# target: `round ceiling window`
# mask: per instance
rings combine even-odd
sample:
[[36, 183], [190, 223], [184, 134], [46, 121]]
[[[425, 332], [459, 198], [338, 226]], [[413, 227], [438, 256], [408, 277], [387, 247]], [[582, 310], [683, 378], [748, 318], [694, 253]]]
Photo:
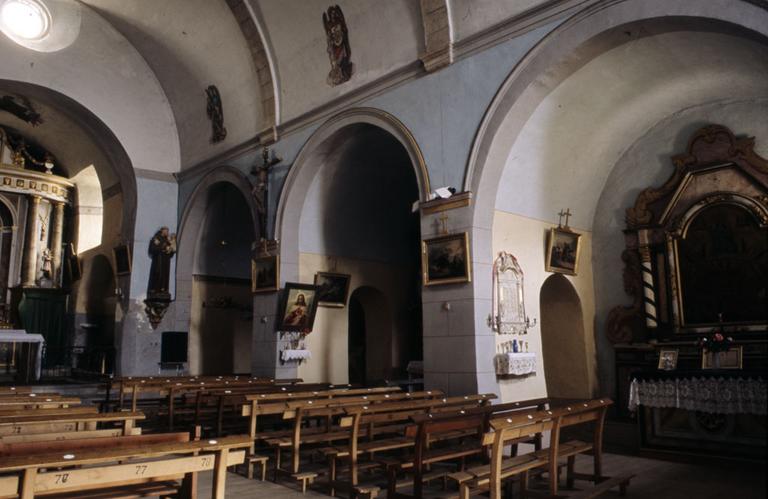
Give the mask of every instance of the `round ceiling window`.
[[38, 40], [44, 37], [48, 33], [50, 26], [50, 14], [43, 4], [37, 0], [5, 0], [0, 8], [0, 19], [5, 29], [17, 37], [28, 40]]

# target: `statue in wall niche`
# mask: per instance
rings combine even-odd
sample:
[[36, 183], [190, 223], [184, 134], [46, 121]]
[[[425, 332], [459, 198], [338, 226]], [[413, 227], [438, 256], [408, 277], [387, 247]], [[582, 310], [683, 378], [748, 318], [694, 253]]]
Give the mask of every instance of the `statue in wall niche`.
[[207, 104], [206, 110], [212, 126], [212, 134], [211, 143], [217, 143], [223, 141], [227, 135], [227, 131], [224, 124], [222, 100], [219, 91], [215, 85], [211, 85], [206, 88]]
[[348, 37], [348, 31], [344, 16], [341, 9], [337, 4], [329, 7], [322, 17], [327, 39], [327, 50], [331, 65], [331, 69], [327, 78], [327, 83], [332, 86], [341, 84], [349, 80], [353, 73], [354, 65], [351, 61], [351, 50]]
[[169, 233], [168, 227], [161, 227], [155, 234], [149, 244], [148, 252], [151, 259], [151, 263], [147, 295], [147, 299], [144, 300], [146, 313], [153, 329], [157, 328], [172, 300], [169, 290], [169, 284], [171, 264], [171, 260], [176, 252], [176, 235]]
[[176, 252], [176, 235], [169, 233], [168, 227], [162, 227], [155, 234], [151, 240], [149, 245], [148, 252], [152, 261], [150, 271], [147, 295], [149, 299], [157, 298], [164, 299], [170, 299], [169, 287], [169, 283], [171, 264], [171, 260]]

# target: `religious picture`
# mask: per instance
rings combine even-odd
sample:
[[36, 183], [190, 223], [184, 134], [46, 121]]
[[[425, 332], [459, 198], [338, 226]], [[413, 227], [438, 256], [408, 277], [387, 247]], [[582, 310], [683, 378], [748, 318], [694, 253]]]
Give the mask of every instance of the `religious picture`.
[[169, 233], [168, 227], [163, 227], [158, 230], [149, 243], [148, 252], [151, 259], [150, 273], [148, 285], [148, 298], [153, 298], [170, 299], [169, 287], [169, 283], [171, 264], [171, 260], [176, 252], [176, 235]]
[[676, 369], [677, 365], [678, 354], [678, 350], [674, 349], [667, 350], [661, 349], [659, 355], [658, 369], [663, 370], [672, 370]]
[[331, 65], [331, 69], [327, 77], [327, 83], [332, 86], [341, 84], [349, 80], [353, 73], [354, 65], [351, 61], [351, 50], [349, 42], [347, 26], [341, 9], [337, 4], [328, 8], [322, 17], [327, 39], [327, 50]]
[[471, 281], [470, 268], [470, 256], [467, 232], [454, 234], [432, 238], [422, 241], [422, 263], [423, 283], [428, 286], [438, 284], [463, 283]]
[[546, 259], [546, 271], [566, 274], [571, 275], [577, 275], [580, 246], [580, 240], [581, 234], [576, 233], [568, 229], [558, 228], [551, 228], [549, 235]]
[[319, 286], [318, 299], [318, 305], [328, 307], [345, 307], [351, 278], [350, 274], [342, 274], [322, 272], [318, 272], [314, 278], [314, 284]]
[[113, 248], [113, 253], [115, 264], [116, 275], [120, 276], [123, 275], [129, 275], [131, 272], [131, 258], [130, 251], [127, 245], [121, 245]]
[[279, 331], [286, 331], [309, 332], [312, 330], [317, 306], [317, 299], [319, 287], [314, 285], [295, 283], [286, 283], [283, 293], [277, 329]]
[[265, 256], [253, 257], [251, 261], [251, 269], [252, 291], [254, 293], [277, 291], [279, 288], [279, 255], [267, 255]]
[[743, 350], [742, 346], [734, 346], [725, 351], [718, 351], [714, 352], [703, 349], [702, 354], [702, 369], [742, 369], [743, 365]]

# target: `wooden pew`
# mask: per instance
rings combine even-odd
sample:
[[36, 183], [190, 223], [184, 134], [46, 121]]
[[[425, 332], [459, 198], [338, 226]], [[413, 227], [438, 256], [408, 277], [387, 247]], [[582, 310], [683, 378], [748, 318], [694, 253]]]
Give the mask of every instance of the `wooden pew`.
[[28, 385], [20, 385], [18, 386], [0, 386], [0, 397], [11, 395], [20, 394], [27, 394], [32, 392], [32, 387]]
[[[549, 494], [556, 497], [558, 490], [558, 459], [567, 459], [567, 486], [572, 488], [575, 478], [593, 480], [596, 484], [609, 478], [602, 475], [602, 440], [604, 420], [608, 406], [613, 403], [609, 398], [583, 401], [552, 409], [519, 414], [491, 420], [491, 426], [495, 431], [484, 436], [484, 444], [492, 446], [491, 464], [475, 467], [453, 475], [454, 479], [460, 483], [460, 497], [463, 499], [484, 491], [490, 491], [491, 499], [500, 499], [502, 495], [502, 481], [513, 476], [519, 476], [521, 493], [525, 495], [529, 472], [537, 468], [546, 468], [548, 475]], [[550, 431], [550, 448], [519, 456], [503, 457], [503, 447], [512, 441], [518, 441], [529, 434]], [[575, 440], [560, 442], [561, 428], [588, 423], [594, 424], [594, 438], [592, 442], [586, 442]], [[594, 473], [590, 475], [582, 475], [574, 473], [573, 467], [576, 455], [582, 453], [593, 453]], [[624, 476], [619, 478], [624, 490], [631, 476]]]
[[4, 411], [18, 409], [31, 409], [54, 408], [66, 408], [81, 405], [81, 400], [76, 397], [63, 397], [59, 395], [49, 395], [37, 397], [31, 397], [27, 395], [25, 396], [4, 397], [0, 398], [0, 411]]
[[[294, 430], [291, 436], [266, 440], [275, 450], [275, 474], [286, 470], [294, 479], [305, 479], [306, 475], [300, 471], [300, 458], [302, 445], [321, 444], [330, 444], [335, 441], [348, 440], [348, 445], [328, 447], [321, 450], [329, 462], [329, 475], [332, 488], [336, 485], [336, 461], [343, 458], [350, 458], [351, 482], [353, 487], [357, 487], [358, 454], [370, 454], [412, 446], [412, 441], [402, 437], [403, 425], [412, 415], [427, 412], [437, 407], [475, 407], [480, 404], [490, 403], [496, 394], [481, 394], [469, 396], [418, 400], [391, 401], [378, 404], [362, 404], [358, 401], [345, 403], [335, 402], [326, 402], [326, 407], [308, 406], [299, 407], [292, 411], [287, 411], [284, 417], [294, 419]], [[308, 433], [303, 431], [302, 421], [307, 418], [331, 416], [344, 415], [340, 425], [345, 428]], [[280, 469], [281, 451], [285, 448], [291, 449], [291, 466], [289, 470]], [[360, 436], [368, 436], [368, 441], [362, 444], [357, 441]]]
[[[16, 416], [5, 419], [0, 415], [0, 440], [5, 442], [16, 441], [50, 440], [65, 439], [68, 432], [97, 431], [98, 425], [108, 425], [121, 424], [120, 433], [125, 436], [135, 434], [135, 422], [146, 418], [143, 413], [124, 412], [104, 413], [82, 412], [78, 410], [88, 408], [71, 408], [65, 411], [44, 409], [34, 412], [46, 412], [42, 415], [36, 414], [25, 416]], [[34, 435], [45, 435], [45, 437], [34, 437]], [[21, 435], [29, 437], [20, 439]]]
[[[358, 460], [359, 456], [368, 454], [371, 458], [366, 467], [371, 468], [383, 468], [394, 463], [398, 465], [395, 469], [400, 470], [399, 464], [413, 461], [413, 457], [406, 457], [392, 460], [387, 458], [374, 460], [374, 454], [401, 449], [411, 449], [418, 445], [417, 426], [410, 423], [421, 418], [431, 419], [434, 414], [441, 414], [445, 411], [454, 414], [486, 410], [491, 407], [490, 402], [496, 397], [494, 393], [437, 399], [433, 404], [418, 403], [404, 404], [387, 404], [388, 410], [382, 411], [383, 407], [365, 407], [359, 410], [353, 408], [349, 410], [353, 417], [351, 425], [351, 435], [346, 446], [334, 446], [322, 450], [329, 462], [329, 480], [332, 490], [340, 486], [351, 491], [354, 495], [373, 496], [378, 487], [368, 487], [360, 486], [358, 476], [362, 468]], [[430, 444], [440, 440], [461, 439], [483, 432], [477, 425], [470, 426], [440, 435], [432, 434], [426, 439]], [[337, 473], [337, 460], [347, 460], [349, 464], [349, 478], [345, 481], [339, 480]], [[476, 417], [484, 419], [484, 412], [479, 412]], [[367, 435], [366, 441], [362, 441], [362, 437]], [[383, 422], [384, 426], [374, 427]], [[366, 432], [361, 431], [367, 428]]]
[[[214, 471], [212, 499], [224, 499], [227, 467], [241, 464], [249, 441], [247, 436], [233, 436], [218, 440], [202, 441], [144, 443], [137, 447], [126, 445], [105, 449], [94, 445], [64, 454], [60, 451], [49, 453], [37, 453], [0, 458], [0, 478], [0, 498], [18, 497], [24, 499], [55, 494], [59, 497], [106, 499], [121, 497], [144, 497], [150, 495], [167, 495], [179, 493], [173, 497], [196, 498], [196, 473], [210, 470]], [[181, 485], [177, 484], [177, 479], [182, 479]]]
[[[398, 473], [413, 470], [413, 497], [421, 497], [423, 482], [440, 477], [445, 478], [445, 472], [424, 474], [427, 468], [435, 463], [461, 459], [462, 467], [465, 459], [474, 456], [484, 456], [486, 449], [481, 438], [466, 440], [463, 436], [480, 431], [480, 437], [489, 430], [491, 418], [527, 411], [543, 410], [549, 406], [550, 399], [543, 398], [530, 400], [492, 405], [487, 404], [476, 407], [456, 409], [452, 407], [444, 408], [439, 407], [430, 413], [411, 416], [413, 424], [406, 432], [406, 436], [414, 440], [414, 451], [411, 455], [386, 459], [381, 462], [387, 466], [388, 497], [406, 497], [396, 489], [409, 483], [397, 480]], [[541, 432], [520, 440], [532, 444], [539, 451], [543, 442]], [[518, 442], [508, 442], [512, 447], [512, 454], [515, 455]], [[431, 448], [433, 443], [439, 443], [440, 449]]]

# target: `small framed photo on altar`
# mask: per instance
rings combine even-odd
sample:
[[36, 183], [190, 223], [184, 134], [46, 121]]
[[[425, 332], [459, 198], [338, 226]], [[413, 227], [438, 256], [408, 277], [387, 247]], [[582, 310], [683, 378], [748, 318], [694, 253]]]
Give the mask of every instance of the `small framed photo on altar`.
[[549, 233], [546, 256], [545, 269], [548, 272], [553, 272], [577, 276], [580, 248], [580, 240], [581, 234], [574, 232], [567, 228], [551, 228]]
[[678, 357], [678, 349], [661, 349], [659, 353], [658, 369], [663, 370], [672, 370], [676, 369], [677, 365]]
[[702, 369], [742, 369], [743, 355], [743, 347], [741, 346], [730, 347], [727, 351], [719, 352], [713, 352], [705, 350], [702, 351]]

